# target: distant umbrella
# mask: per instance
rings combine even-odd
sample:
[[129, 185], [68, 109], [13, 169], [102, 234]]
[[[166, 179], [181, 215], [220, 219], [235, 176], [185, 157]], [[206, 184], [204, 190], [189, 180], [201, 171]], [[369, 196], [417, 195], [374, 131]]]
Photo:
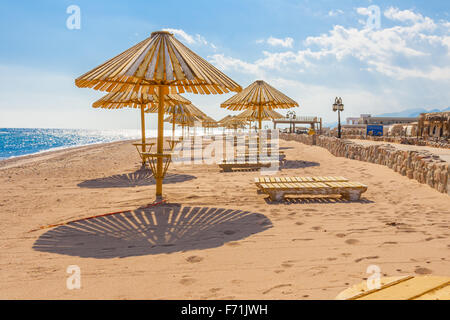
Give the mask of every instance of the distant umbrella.
[[[165, 107], [165, 113], [171, 115], [171, 121], [163, 120], [166, 122], [172, 122], [172, 139], [174, 138], [175, 124], [188, 125], [192, 124], [197, 121], [203, 121], [207, 116], [199, 109], [191, 103], [187, 104], [181, 104], [169, 106]], [[154, 113], [158, 112], [158, 107], [151, 106], [144, 112], [150, 113]], [[184, 122], [184, 120], [176, 120], [179, 119], [183, 119], [183, 117], [176, 117], [178, 116], [185, 116], [185, 119], [191, 119], [187, 122]]]
[[273, 110], [267, 109], [263, 109], [260, 116], [257, 110], [249, 109], [248, 109], [241, 113], [236, 116], [236, 117], [244, 119], [248, 121], [256, 121], [259, 119], [259, 115], [262, 120], [275, 119], [280, 119], [284, 118], [284, 116], [277, 112]]
[[[159, 97], [155, 94], [143, 94], [131, 91], [132, 92], [112, 92], [107, 94], [92, 104], [94, 108], [116, 109], [127, 108], [139, 108], [141, 111], [141, 130], [142, 152], [146, 152], [145, 124], [144, 109], [152, 107], [157, 108], [159, 104]], [[178, 106], [177, 105], [189, 104], [192, 102], [178, 94], [166, 94], [164, 100], [165, 108]], [[143, 158], [143, 164], [145, 159]]]
[[259, 129], [262, 129], [262, 115], [264, 110], [271, 110], [280, 108], [285, 109], [298, 106], [298, 103], [285, 95], [262, 80], [256, 81], [246, 88], [221, 104], [221, 108], [226, 108], [234, 111], [238, 111], [248, 109], [255, 110], [258, 115], [257, 119], [259, 123]]

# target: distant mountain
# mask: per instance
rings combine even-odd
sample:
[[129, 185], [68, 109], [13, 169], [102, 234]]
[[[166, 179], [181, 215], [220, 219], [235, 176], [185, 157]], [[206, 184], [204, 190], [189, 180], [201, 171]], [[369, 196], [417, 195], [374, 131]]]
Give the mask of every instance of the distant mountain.
[[411, 109], [405, 110], [400, 112], [388, 113], [380, 114], [375, 116], [384, 117], [418, 117], [421, 113], [440, 112], [450, 111], [450, 107], [446, 108], [441, 110], [442, 109], [431, 109], [431, 110], [423, 108]]

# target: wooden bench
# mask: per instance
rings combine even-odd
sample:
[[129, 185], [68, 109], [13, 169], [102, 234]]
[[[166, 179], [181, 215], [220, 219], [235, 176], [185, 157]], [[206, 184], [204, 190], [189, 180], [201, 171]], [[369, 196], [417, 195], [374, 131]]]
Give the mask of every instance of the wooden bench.
[[331, 182], [288, 182], [266, 183], [259, 183], [259, 187], [264, 193], [268, 194], [272, 201], [282, 201], [285, 195], [323, 195], [340, 194], [345, 199], [356, 201], [360, 199], [362, 193], [367, 192], [367, 186], [356, 182], [338, 182], [335, 181]]
[[[236, 155], [236, 159], [240, 160], [242, 159], [247, 160], [251, 158], [255, 159], [270, 160], [274, 161], [274, 159], [269, 155], [265, 154], [262, 156], [261, 157], [258, 153], [254, 153], [253, 152], [249, 153], [237, 153]], [[286, 155], [283, 153], [279, 153], [278, 156], [278, 160], [281, 162], [285, 161]]]
[[234, 168], [235, 169], [249, 169], [258, 170], [262, 168], [268, 168], [272, 166], [276, 166], [278, 165], [278, 161], [268, 160], [262, 160], [254, 162], [244, 161], [232, 161], [228, 162], [225, 160], [217, 165], [225, 172], [232, 172]]
[[[345, 290], [336, 297], [337, 300], [450, 300], [450, 277], [430, 276], [422, 276], [418, 277], [412, 276], [401, 276], [397, 277], [383, 277], [379, 279], [379, 286], [374, 288], [369, 288], [366, 280]], [[376, 284], [369, 281], [371, 286]]]
[[259, 188], [262, 183], [293, 183], [316, 182], [346, 182], [350, 181], [346, 178], [341, 176], [310, 176], [312, 177], [304, 176], [303, 177], [297, 176], [291, 177], [259, 177], [254, 179], [255, 185]]

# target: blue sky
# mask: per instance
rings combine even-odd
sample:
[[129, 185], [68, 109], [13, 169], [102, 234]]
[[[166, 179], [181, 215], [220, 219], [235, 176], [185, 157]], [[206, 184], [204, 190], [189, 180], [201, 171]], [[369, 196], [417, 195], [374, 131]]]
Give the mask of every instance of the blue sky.
[[[0, 127], [134, 128], [139, 128], [139, 115], [133, 110], [112, 111], [92, 109], [91, 104], [105, 93], [75, 87], [74, 79], [149, 36], [151, 32], [162, 29], [170, 29], [176, 37], [197, 53], [218, 67], [244, 87], [258, 79], [263, 79], [299, 102], [301, 107], [295, 110], [297, 114], [322, 116], [326, 122], [335, 122], [336, 115], [330, 110], [335, 96], [342, 96], [345, 106], [344, 117], [368, 113], [381, 113], [421, 108], [444, 108], [449, 105], [450, 91], [450, 2], [433, 0], [425, 1], [330, 1], [279, 1], [234, 0], [228, 1], [166, 1], [116, 0], [64, 1], [60, 0], [20, 1], [5, 0], [0, 3], [0, 40], [2, 47], [0, 54]], [[218, 106], [231, 95], [204, 96], [200, 95], [186, 95], [196, 105], [217, 120], [230, 112]], [[66, 11], [70, 5], [77, 5], [81, 11], [81, 29], [71, 31], [65, 26], [69, 15]], [[380, 29], [367, 24], [370, 5], [380, 8]], [[154, 116], [148, 116], [148, 127], [155, 127]]]

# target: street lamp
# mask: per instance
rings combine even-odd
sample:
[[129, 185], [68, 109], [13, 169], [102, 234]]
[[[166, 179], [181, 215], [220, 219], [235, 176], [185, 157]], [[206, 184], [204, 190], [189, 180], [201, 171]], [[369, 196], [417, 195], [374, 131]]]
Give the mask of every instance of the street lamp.
[[336, 112], [337, 110], [338, 114], [338, 138], [341, 138], [341, 125], [340, 116], [340, 112], [344, 110], [344, 105], [342, 102], [342, 98], [340, 97], [336, 97], [333, 106], [333, 111]]
[[[288, 119], [293, 120], [295, 120], [296, 116], [295, 112], [293, 111], [288, 111], [286, 115]], [[293, 130], [293, 126], [291, 120], [290, 122], [290, 131], [292, 134]]]

